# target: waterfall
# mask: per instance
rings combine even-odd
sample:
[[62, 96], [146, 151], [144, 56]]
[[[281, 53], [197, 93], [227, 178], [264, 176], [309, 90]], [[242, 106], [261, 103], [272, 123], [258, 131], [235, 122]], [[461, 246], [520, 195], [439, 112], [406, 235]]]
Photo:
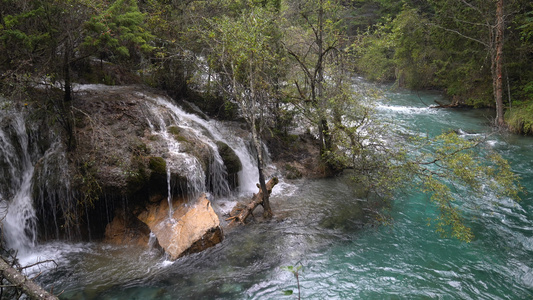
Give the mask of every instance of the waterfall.
[[173, 212], [172, 201], [172, 197], [171, 178], [171, 173], [170, 168], [167, 164], [166, 170], [167, 180], [167, 188], [168, 194], [167, 198], [169, 209], [169, 219], [173, 218], [172, 217]]
[[229, 189], [226, 179], [222, 179], [228, 175], [224, 175], [225, 169], [221, 157], [217, 150], [216, 141], [222, 141], [231, 147], [242, 163], [242, 170], [238, 173], [239, 181], [239, 190], [241, 194], [247, 194], [257, 192], [256, 184], [259, 177], [255, 159], [249, 150], [246, 143], [243, 138], [236, 135], [225, 126], [214, 120], [205, 120], [196, 115], [188, 113], [164, 97], [149, 97], [150, 100], [172, 112], [172, 122], [195, 133], [197, 137], [201, 139], [211, 147], [213, 158], [211, 162], [212, 165], [208, 180], [212, 186], [212, 191], [216, 194], [225, 194]]
[[[60, 238], [62, 223], [59, 219], [61, 214], [65, 215], [71, 212], [76, 212], [76, 203], [71, 186], [66, 155], [63, 144], [56, 136], [55, 140], [38, 161], [40, 167], [36, 169], [33, 178], [33, 188], [36, 192], [36, 197], [35, 202], [39, 218], [43, 223], [41, 227], [45, 240], [55, 237]], [[67, 238], [72, 239], [76, 237], [77, 232], [74, 232], [70, 226], [63, 226]]]
[[172, 192], [172, 187], [177, 184], [171, 177], [173, 171], [185, 176], [187, 181], [186, 187], [180, 187], [185, 190], [189, 199], [195, 199], [202, 192], [206, 191], [206, 179], [201, 164], [195, 156], [184, 152], [182, 145], [174, 135], [178, 135], [175, 118], [169, 119], [159, 106], [152, 106], [150, 110], [151, 117], [157, 125], [156, 127], [149, 118], [148, 122], [153, 134], [161, 138], [164, 142], [166, 147], [164, 156], [167, 166], [167, 178], [169, 209], [172, 210], [171, 202]]
[[223, 196], [228, 194], [230, 190], [228, 183], [227, 172], [222, 159], [218, 151], [216, 151], [216, 148], [211, 148], [211, 156], [209, 162], [209, 168], [208, 166], [209, 173], [207, 177], [207, 185], [215, 196]]
[[[38, 231], [41, 239], [48, 240], [58, 238], [73, 240], [83, 236], [91, 237], [91, 225], [99, 230], [99, 225], [111, 222], [115, 207], [126, 210], [128, 198], [104, 194], [96, 208], [80, 206], [79, 200], [84, 196], [75, 187], [77, 183], [73, 168], [78, 161], [68, 161], [64, 144], [60, 136], [62, 128], [57, 126], [41, 126], [48, 120], [38, 120], [30, 127], [27, 118], [31, 108], [25, 107], [15, 110], [17, 105], [0, 99], [3, 108], [0, 112], [0, 218], [2, 235], [7, 247], [16, 249], [21, 253], [29, 253], [36, 243]], [[193, 201], [202, 193], [207, 192], [217, 198], [231, 196], [234, 186], [230, 187], [227, 169], [219, 147], [223, 143], [231, 148], [242, 164], [242, 169], [238, 173], [238, 193], [248, 196], [257, 191], [258, 173], [255, 160], [246, 141], [249, 133], [241, 128], [241, 124], [203, 119], [180, 108], [168, 98], [149, 93], [139, 92], [144, 100], [141, 110], [144, 115], [138, 116], [142, 123], [154, 157], [162, 157], [166, 163], [169, 217], [173, 214], [172, 199], [179, 194]], [[86, 86], [84, 90], [108, 88], [100, 86]], [[119, 93], [121, 88], [113, 87], [112, 91]], [[101, 233], [94, 231], [95, 236]], [[234, 169], [232, 175], [238, 172]]]
[[31, 192], [32, 177], [34, 168], [31, 159], [29, 145], [29, 139], [22, 113], [14, 112], [10, 112], [0, 116], [7, 123], [0, 128], [0, 165], [4, 171], [0, 173], [0, 181], [3, 186], [0, 190], [0, 218], [2, 218], [2, 233], [8, 247], [18, 250], [21, 253], [25, 252], [35, 245], [36, 237], [36, 214], [32, 203]]

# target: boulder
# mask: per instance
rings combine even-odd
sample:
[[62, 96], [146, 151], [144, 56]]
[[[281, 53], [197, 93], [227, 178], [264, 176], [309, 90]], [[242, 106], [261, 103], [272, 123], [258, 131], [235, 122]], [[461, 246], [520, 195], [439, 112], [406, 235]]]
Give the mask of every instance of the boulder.
[[160, 245], [169, 256], [172, 261], [184, 255], [202, 251], [221, 242], [223, 237], [219, 219], [217, 215], [212, 208], [210, 202], [204, 193], [192, 204], [187, 204], [174, 201], [172, 205], [174, 209], [172, 216], [169, 216], [168, 200], [161, 201], [158, 205], [151, 205], [144, 211], [138, 215], [139, 220], [145, 223], [156, 237]]
[[238, 174], [242, 169], [242, 164], [239, 158], [231, 147], [230, 147], [225, 143], [217, 140], [216, 144], [220, 155], [223, 161], [227, 171], [228, 177], [228, 182], [231, 189], [237, 188], [239, 184], [238, 179]]

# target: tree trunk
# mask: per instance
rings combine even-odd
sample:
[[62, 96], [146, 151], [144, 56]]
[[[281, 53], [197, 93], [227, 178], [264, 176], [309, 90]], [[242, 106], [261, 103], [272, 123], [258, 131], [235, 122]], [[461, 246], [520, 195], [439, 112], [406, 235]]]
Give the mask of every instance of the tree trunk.
[[326, 108], [325, 102], [323, 94], [324, 68], [324, 47], [323, 32], [324, 28], [323, 19], [324, 17], [323, 0], [319, 0], [318, 25], [318, 33], [316, 37], [317, 39], [316, 41], [318, 48], [317, 74], [318, 76], [316, 84], [317, 89], [318, 105], [319, 112], [320, 118], [318, 126], [321, 145], [320, 153], [323, 154], [330, 150], [331, 146], [330, 139], [329, 129], [326, 117], [324, 116]]
[[[263, 169], [264, 164], [262, 152], [261, 142], [258, 136], [257, 131], [254, 125], [252, 125], [252, 134], [253, 142], [255, 149], [257, 153], [257, 160], [258, 160], [257, 164], [259, 176], [259, 187], [262, 191], [267, 190]], [[269, 197], [270, 193], [262, 193], [262, 198], [261, 203], [264, 209], [263, 217], [267, 218], [271, 218], [273, 216], [269, 201]]]
[[497, 0], [496, 17], [495, 38], [494, 69], [493, 74], [494, 94], [496, 106], [496, 125], [501, 126], [505, 124], [504, 118], [503, 99], [503, 51], [504, 23], [503, 0]]
[[70, 44], [69, 38], [67, 36], [67, 40], [65, 44], [64, 57], [63, 67], [64, 77], [64, 102], [69, 103], [72, 99], [71, 76], [70, 73], [70, 55], [69, 55], [71, 45]]
[[16, 269], [12, 267], [2, 258], [0, 258], [0, 272], [4, 278], [12, 284], [17, 288], [21, 290], [31, 299], [57, 300], [58, 298], [48, 292], [28, 278], [22, 274]]
[[[268, 198], [271, 193], [273, 188], [279, 181], [277, 177], [274, 177], [268, 181], [265, 185], [265, 189], [262, 189], [258, 184], [259, 189], [258, 193], [253, 195], [252, 200], [249, 204], [243, 207], [238, 207], [234, 208], [230, 214], [230, 218], [227, 220], [232, 219], [244, 225], [246, 219], [249, 215], [253, 213], [253, 212], [257, 206], [263, 204], [264, 194], [268, 195]], [[268, 192], [263, 193], [264, 190]]]

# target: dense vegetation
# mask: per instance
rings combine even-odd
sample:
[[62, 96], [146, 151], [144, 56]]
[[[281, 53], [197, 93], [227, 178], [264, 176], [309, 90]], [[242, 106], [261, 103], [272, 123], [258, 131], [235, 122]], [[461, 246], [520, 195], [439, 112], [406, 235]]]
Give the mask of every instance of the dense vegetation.
[[[240, 64], [252, 53], [257, 61], [264, 58], [262, 68], [268, 69], [269, 85], [277, 95], [273, 108], [290, 97], [281, 93], [282, 83], [297, 77], [322, 91], [323, 63], [333, 64], [333, 60], [348, 72], [357, 71], [370, 80], [395, 81], [398, 86], [414, 89], [440, 89], [445, 91], [456, 105], [498, 107], [497, 102], [502, 101], [507, 123], [513, 130], [528, 133], [532, 132], [531, 103], [533, 96], [533, 75], [531, 68], [533, 41], [532, 3], [524, 0], [503, 1], [465, 0], [384, 0], [330, 1], [297, 1], [283, 2], [279, 0], [207, 1], [122, 0], [112, 1], [60, 0], [34, 1], [2, 0], [0, 11], [0, 49], [4, 54], [0, 60], [1, 90], [4, 95], [22, 94], [27, 85], [40, 81], [64, 85], [66, 101], [70, 96], [70, 84], [72, 80], [120, 84], [113, 75], [104, 73], [103, 62], [112, 63], [119, 69], [139, 74], [144, 81], [180, 96], [202, 93], [202, 98], [216, 102], [224, 92], [228, 73], [220, 60], [216, 69], [211, 53], [218, 52], [222, 60], [239, 57], [234, 71], [244, 71]], [[233, 32], [226, 32], [224, 36], [236, 45], [222, 49], [224, 41], [216, 38], [224, 26], [231, 26]], [[283, 124], [283, 112], [276, 110], [277, 126]], [[317, 95], [306, 95], [301, 84], [299, 93], [288, 94], [309, 98]], [[218, 108], [221, 103], [206, 103], [205, 107]], [[221, 71], [225, 72], [224, 78], [210, 76]], [[499, 43], [503, 47], [501, 53], [496, 53]], [[501, 24], [504, 30], [500, 35], [497, 31]], [[496, 70], [498, 60], [502, 70]], [[246, 32], [254, 27], [257, 32]]]
[[395, 80], [398, 85], [413, 89], [430, 88], [444, 90], [456, 105], [500, 107], [497, 118], [502, 117], [497, 123], [503, 124], [503, 112], [505, 107], [505, 122], [516, 132], [532, 133], [531, 94], [532, 73], [529, 67], [532, 58], [531, 21], [533, 7], [530, 1], [435, 0], [421, 1], [359, 1], [357, 15], [376, 17], [371, 19], [359, 18], [358, 29], [362, 33], [355, 44], [359, 71], [374, 80]]
[[[469, 186], [473, 192], [481, 192], [482, 183], [496, 179], [505, 188], [501, 193], [516, 197], [518, 189], [512, 184], [516, 178], [505, 161], [491, 153], [495, 168], [485, 168], [476, 157], [480, 152], [471, 150], [480, 142], [464, 142], [453, 134], [407, 141], [420, 147], [435, 147], [434, 156], [411, 159], [399, 142], [396, 148], [386, 144], [382, 140], [388, 129], [373, 120], [371, 106], [364, 103], [370, 91], [354, 91], [352, 78], [355, 71], [371, 80], [395, 81], [398, 86], [416, 89], [435, 88], [445, 90], [455, 105], [490, 106], [498, 109], [496, 124], [503, 125], [503, 109], [505, 105], [508, 123], [515, 131], [532, 132], [533, 74], [530, 68], [533, 42], [532, 5], [527, 1], [516, 0], [505, 4], [501, 1], [432, 0], [424, 1], [359, 0], [355, 1], [300, 0], [296, 1], [264, 0], [201, 1], [135, 0], [1, 0], [0, 19], [0, 90], [3, 97], [34, 102], [55, 112], [55, 118], [62, 126], [70, 149], [76, 148], [71, 119], [72, 82], [114, 84], [143, 83], [165, 90], [176, 98], [187, 97], [208, 113], [225, 118], [242, 117], [248, 124], [261, 163], [261, 140], [270, 136], [290, 142], [290, 130], [299, 125], [317, 138], [324, 169], [333, 172], [347, 168], [356, 170], [356, 181], [374, 195], [385, 197], [403, 182], [411, 178], [435, 195], [432, 199], [442, 212], [442, 219], [436, 221], [439, 230], [463, 240], [471, 240], [472, 234], [462, 223], [447, 182], [453, 179]], [[41, 96], [36, 98], [33, 92], [37, 87]], [[261, 174], [260, 182], [263, 187], [265, 180]], [[268, 214], [268, 199], [264, 199]]]

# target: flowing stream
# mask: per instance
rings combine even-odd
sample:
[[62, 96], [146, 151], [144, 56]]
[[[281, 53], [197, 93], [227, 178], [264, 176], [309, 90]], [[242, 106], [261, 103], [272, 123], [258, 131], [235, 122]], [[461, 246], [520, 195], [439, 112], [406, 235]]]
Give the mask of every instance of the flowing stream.
[[[450, 239], [442, 239], [427, 223], [427, 218], [436, 216], [435, 208], [428, 202], [428, 196], [416, 190], [400, 194], [391, 207], [392, 225], [375, 227], [367, 211], [376, 209], [375, 204], [357, 198], [346, 176], [319, 180], [284, 181], [275, 187], [271, 202], [276, 217], [272, 222], [255, 223], [226, 232], [222, 243], [203, 252], [181, 258], [174, 262], [167, 261], [157, 253], [129, 247], [117, 247], [95, 243], [71, 244], [58, 242], [39, 246], [31, 257], [24, 260], [54, 258], [60, 265], [49, 269], [38, 278], [39, 282], [55, 291], [65, 290], [61, 297], [67, 299], [295, 299], [296, 295], [284, 296], [282, 291], [289, 290], [297, 291], [296, 278], [280, 267], [301, 264], [300, 279], [302, 299], [528, 299], [533, 292], [533, 138], [507, 134], [492, 134], [489, 124], [492, 113], [487, 110], [447, 110], [426, 108], [436, 99], [442, 101], [440, 94], [384, 91], [384, 96], [377, 106], [377, 112], [382, 120], [390, 120], [396, 131], [407, 134], [428, 134], [433, 136], [447, 130], [456, 130], [466, 137], [487, 135], [486, 144], [510, 160], [514, 170], [522, 176], [522, 183], [528, 192], [519, 203], [506, 199], [467, 199], [472, 205], [465, 208], [476, 238], [469, 244]], [[222, 210], [218, 202], [213, 207]]]

